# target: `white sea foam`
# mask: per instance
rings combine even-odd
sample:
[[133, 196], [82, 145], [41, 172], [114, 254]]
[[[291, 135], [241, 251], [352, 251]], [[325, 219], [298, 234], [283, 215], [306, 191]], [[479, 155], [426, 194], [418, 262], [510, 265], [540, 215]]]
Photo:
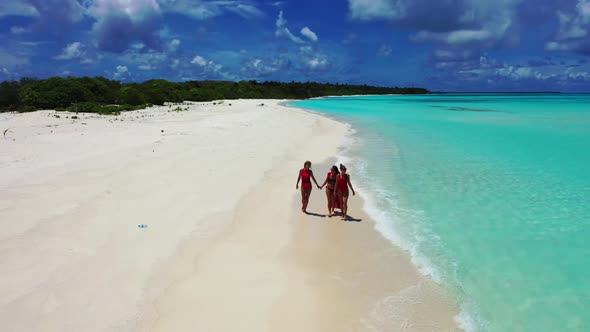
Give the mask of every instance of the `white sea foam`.
[[[437, 241], [438, 237], [424, 229], [406, 238], [399, 228], [402, 222], [398, 214], [411, 215], [417, 218], [423, 217], [422, 211], [404, 209], [398, 203], [395, 192], [379, 186], [377, 182], [368, 175], [367, 162], [353, 152], [363, 144], [362, 137], [358, 137], [352, 126], [343, 141], [337, 157], [337, 164], [341, 163], [349, 166], [355, 177], [361, 180], [352, 182], [364, 201], [363, 209], [375, 222], [375, 229], [388, 240], [409, 253], [412, 262], [422, 274], [431, 278], [438, 284], [442, 284], [443, 280], [441, 272], [437, 266], [424, 254], [420, 252], [420, 244], [426, 241]], [[466, 332], [478, 332], [482, 321], [478, 318], [476, 304], [465, 302], [461, 304], [461, 311], [455, 318], [458, 325]]]
[[395, 293], [386, 295], [375, 303], [372, 308], [360, 322], [363, 327], [363, 330], [374, 331], [401, 330], [406, 330], [408, 326], [408, 317], [412, 316], [412, 307], [421, 301], [419, 291], [420, 286], [416, 285], [411, 285]]
[[[390, 241], [404, 250], [410, 253], [411, 259], [414, 265], [417, 266], [421, 273], [434, 279], [437, 283], [441, 283], [440, 273], [434, 264], [425, 256], [419, 253], [416, 241], [409, 240], [403, 237], [397, 228], [401, 221], [392, 211], [403, 211], [403, 209], [397, 204], [393, 193], [377, 186], [367, 174], [365, 161], [351, 153], [360, 145], [362, 145], [362, 138], [356, 136], [356, 131], [351, 127], [348, 133], [343, 140], [337, 159], [337, 163], [350, 164], [350, 166], [362, 181], [355, 181], [355, 185], [363, 198], [364, 202], [363, 210], [375, 221], [377, 231]], [[377, 202], [381, 202], [389, 208], [381, 208]], [[414, 213], [419, 212], [405, 210], [406, 214], [409, 212]]]
[[484, 328], [480, 328], [484, 326], [484, 323], [480, 316], [476, 313], [478, 312], [475, 303], [462, 303], [460, 313], [454, 317], [455, 321], [456, 321], [458, 326], [466, 332], [477, 332], [486, 329]]
[[[410, 234], [403, 234], [399, 227], [406, 221], [399, 218], [401, 214], [408, 216], [415, 221], [423, 217], [423, 211], [406, 209], [398, 204], [395, 191], [380, 187], [377, 180], [371, 178], [367, 169], [367, 161], [362, 159], [356, 152], [363, 143], [363, 138], [359, 136], [350, 123], [346, 123], [348, 127], [348, 132], [342, 140], [336, 159], [336, 164], [346, 164], [358, 180], [353, 180], [354, 185], [364, 201], [363, 209], [375, 222], [375, 229], [390, 242], [409, 253], [412, 263], [417, 267], [420, 273], [431, 278], [438, 284], [443, 284], [442, 274], [438, 267], [424, 254], [420, 250], [420, 243], [438, 241], [438, 236], [424, 228], [425, 224], [411, 225], [416, 229]], [[462, 298], [460, 313], [454, 318], [460, 328], [467, 332], [479, 332], [483, 323], [479, 317], [476, 305]], [[386, 317], [395, 316], [396, 310], [388, 313], [380, 312], [385, 316], [374, 321], [376, 312], [363, 323], [367, 327], [376, 328], [374, 323], [381, 321]], [[399, 294], [391, 294], [386, 296], [387, 302], [399, 297]], [[304, 109], [309, 112], [327, 116], [325, 113]], [[398, 153], [393, 145], [393, 152]], [[337, 120], [342, 122], [342, 118]]]

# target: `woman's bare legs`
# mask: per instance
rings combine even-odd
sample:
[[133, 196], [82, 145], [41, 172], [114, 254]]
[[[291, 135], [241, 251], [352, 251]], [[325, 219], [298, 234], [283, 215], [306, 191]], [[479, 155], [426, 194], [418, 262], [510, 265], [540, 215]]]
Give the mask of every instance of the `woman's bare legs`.
[[334, 215], [334, 194], [327, 188], [326, 187], [326, 192], [328, 208], [328, 216], [331, 217]]
[[341, 195], [342, 199], [341, 200], [341, 208], [342, 214], [341, 218], [342, 220], [346, 220], [348, 218], [347, 211], [348, 206], [347, 205], [348, 197], [348, 193]]
[[303, 186], [301, 190], [302, 194], [302, 211], [305, 213], [307, 213], [307, 208], [311, 191], [311, 187], [309, 188], [303, 188]]

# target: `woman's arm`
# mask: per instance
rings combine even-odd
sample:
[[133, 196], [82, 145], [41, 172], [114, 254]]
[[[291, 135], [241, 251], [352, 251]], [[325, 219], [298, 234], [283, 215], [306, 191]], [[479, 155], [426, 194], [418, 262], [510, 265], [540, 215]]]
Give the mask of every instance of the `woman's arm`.
[[299, 174], [297, 179], [296, 188], [297, 189], [298, 189], [300, 180], [301, 178], [301, 171], [300, 169]]
[[320, 189], [325, 188], [323, 187], [327, 184], [325, 183], [328, 183], [328, 179], [326, 176], [326, 180], [322, 184], [320, 187]]
[[350, 181], [350, 175], [347, 175], [347, 179], [348, 185], [351, 189], [354, 197], [355, 194], [355, 191]]
[[327, 183], [330, 176], [329, 174], [328, 174], [325, 181], [324, 182], [321, 186], [320, 189], [322, 189]]
[[310, 173], [311, 177], [316, 185], [318, 189], [322, 189], [321, 188], [318, 184], [316, 180], [312, 171], [310, 169]]

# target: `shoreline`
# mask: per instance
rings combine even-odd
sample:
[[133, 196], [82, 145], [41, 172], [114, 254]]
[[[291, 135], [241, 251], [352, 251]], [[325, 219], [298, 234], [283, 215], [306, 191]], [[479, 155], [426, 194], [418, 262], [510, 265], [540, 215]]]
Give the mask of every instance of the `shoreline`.
[[[361, 208], [362, 199], [352, 199], [350, 211], [364, 221], [353, 224], [302, 215], [296, 205], [300, 193], [294, 189], [295, 173], [305, 159], [315, 160], [316, 178], [322, 182], [329, 158], [335, 154], [350, 128], [345, 124], [306, 110], [278, 104], [290, 101], [264, 100], [233, 100], [223, 104], [189, 103], [187, 112], [168, 112], [167, 106], [129, 112], [117, 117], [79, 114], [79, 119], [54, 118], [51, 111], [1, 116], [14, 129], [0, 154], [1, 175], [0, 208], [0, 261], [3, 267], [0, 279], [0, 323], [11, 331], [59, 331], [71, 328], [88, 331], [120, 330], [163, 331], [199, 328], [220, 331], [300, 330], [304, 328], [319, 331], [356, 327], [370, 331], [370, 326], [353, 325], [351, 319], [370, 322], [370, 311], [384, 297], [413, 285], [419, 294], [418, 302], [437, 302], [397, 316], [416, 332], [436, 326], [458, 330], [452, 319], [457, 312], [439, 287], [424, 279], [410, 261], [408, 255], [383, 238]], [[309, 208], [323, 212], [325, 196], [314, 190]], [[394, 280], [399, 267], [403, 267], [403, 280]], [[382, 264], [392, 258], [396, 263]], [[327, 236], [331, 241], [318, 241]]]
[[[439, 328], [436, 330], [461, 331], [470, 331], [471, 321], [465, 321], [465, 313], [444, 286], [437, 281], [429, 271], [425, 271], [415, 260], [410, 251], [404, 248], [378, 228], [381, 226], [371, 215], [373, 211], [368, 211], [370, 207], [367, 202], [367, 193], [362, 192], [368, 187], [356, 183], [357, 197], [349, 196], [349, 213], [356, 214], [364, 221], [371, 227], [362, 230], [362, 237], [376, 248], [388, 248], [383, 251], [388, 251], [379, 262], [389, 261], [399, 270], [395, 273], [381, 269], [375, 264], [367, 268], [377, 275], [385, 276], [389, 273], [390, 289], [384, 288], [389, 294], [394, 294], [404, 282], [415, 282], [414, 286], [427, 287], [427, 291], [421, 293], [421, 297], [437, 304], [422, 307], [424, 318], [434, 313], [444, 313], [436, 318]], [[349, 158], [355, 159], [355, 155], [351, 156], [348, 147], [340, 146], [337, 158], [332, 158], [330, 163], [323, 162], [321, 168], [324, 172], [320, 172], [321, 176], [316, 176], [320, 182], [325, 177], [324, 173], [343, 158], [345, 163], [350, 164]], [[342, 122], [342, 120], [315, 110], [302, 108], [306, 111], [350, 126], [347, 135], [344, 139], [347, 143], [354, 142], [357, 131], [348, 123]], [[317, 208], [324, 215], [327, 208], [311, 199], [309, 208]], [[396, 322], [392, 320], [390, 325], [385, 325], [384, 330], [404, 330], [408, 327], [395, 326]], [[409, 274], [413, 276], [409, 281], [392, 280], [400, 274]], [[300, 202], [296, 198], [292, 211], [299, 211]], [[358, 234], [347, 234], [352, 243]], [[410, 324], [420, 325], [425, 322], [418, 319]], [[325, 202], [324, 191], [316, 193], [323, 197], [319, 201]], [[341, 223], [340, 220], [325, 218], [329, 222]], [[294, 218], [302, 219], [298, 213], [294, 213]], [[291, 108], [302, 109], [296, 106], [284, 105]], [[453, 318], [449, 321], [445, 320], [449, 317]], [[292, 241], [298, 243], [300, 239]], [[357, 182], [359, 177], [355, 176]], [[350, 248], [341, 248], [347, 250]]]
[[[302, 312], [290, 302], [290, 298], [304, 295], [313, 299], [316, 320], [320, 325], [303, 327], [311, 330], [324, 331], [462, 331], [456, 321], [458, 310], [448, 293], [428, 276], [422, 274], [412, 262], [408, 253], [386, 239], [375, 229], [376, 223], [364, 210], [365, 201], [361, 192], [349, 197], [349, 213], [351, 220], [343, 221], [336, 217], [326, 217], [325, 196], [324, 190], [313, 190], [309, 206], [310, 216], [299, 213], [300, 196], [293, 197], [291, 219], [294, 229], [289, 245], [283, 250], [283, 257], [294, 264], [304, 275], [294, 280], [278, 306], [290, 315], [303, 316]], [[323, 178], [335, 160], [331, 160], [314, 167], [317, 174], [319, 169], [327, 171], [318, 173]], [[278, 315], [276, 327], [284, 316]], [[287, 331], [296, 331], [302, 326]]]

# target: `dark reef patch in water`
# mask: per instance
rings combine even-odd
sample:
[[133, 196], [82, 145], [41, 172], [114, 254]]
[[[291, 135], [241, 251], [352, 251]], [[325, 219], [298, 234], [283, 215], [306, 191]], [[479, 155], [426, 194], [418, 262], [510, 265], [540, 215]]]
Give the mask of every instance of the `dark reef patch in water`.
[[448, 111], [461, 112], [479, 112], [500, 113], [510, 113], [512, 112], [503, 111], [488, 109], [471, 108], [465, 107], [451, 107], [445, 106], [431, 105], [431, 107], [444, 109]]

